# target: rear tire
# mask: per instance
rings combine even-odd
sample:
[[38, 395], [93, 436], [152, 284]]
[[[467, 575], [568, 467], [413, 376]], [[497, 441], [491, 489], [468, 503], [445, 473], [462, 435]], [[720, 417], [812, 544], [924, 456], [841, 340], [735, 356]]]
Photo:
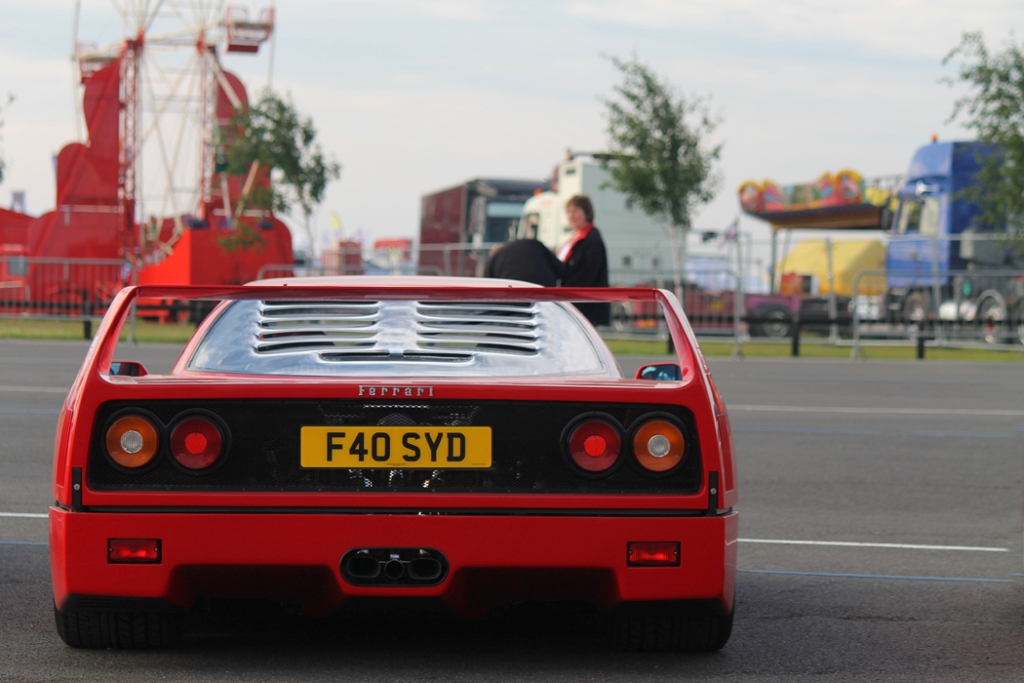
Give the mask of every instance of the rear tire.
[[793, 314], [790, 309], [779, 304], [767, 304], [758, 307], [753, 312], [751, 317], [755, 322], [751, 324], [750, 329], [753, 336], [779, 339], [789, 337], [791, 333], [791, 328], [793, 321]]
[[1015, 341], [1020, 344], [1024, 345], [1024, 302], [1018, 302], [1013, 311], [1010, 322], [1012, 338], [1011, 342]]
[[181, 631], [180, 619], [175, 615], [164, 612], [149, 610], [74, 610], [60, 611], [54, 605], [54, 613], [58, 635], [68, 646], [76, 648], [153, 649], [173, 647], [180, 643]]
[[616, 644], [620, 650], [634, 652], [712, 652], [720, 650], [730, 638], [733, 622], [733, 612], [722, 614], [715, 610], [689, 610], [672, 605], [655, 603], [648, 605], [638, 605], [616, 618], [614, 635]]
[[987, 344], [997, 344], [1002, 342], [1004, 326], [1008, 317], [1005, 305], [997, 299], [992, 297], [987, 297], [979, 304], [976, 315], [976, 321], [980, 329], [981, 334]]
[[923, 326], [929, 320], [932, 313], [930, 296], [920, 291], [916, 291], [908, 294], [903, 303], [902, 310], [902, 321], [907, 325]]

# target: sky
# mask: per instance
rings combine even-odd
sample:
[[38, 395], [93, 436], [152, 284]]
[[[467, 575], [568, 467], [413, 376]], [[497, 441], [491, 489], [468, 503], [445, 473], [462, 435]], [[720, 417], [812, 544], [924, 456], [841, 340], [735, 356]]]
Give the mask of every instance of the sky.
[[[273, 86], [315, 121], [323, 148], [343, 166], [341, 178], [330, 186], [315, 222], [325, 234], [335, 212], [348, 235], [358, 232], [367, 240], [417, 234], [421, 195], [477, 177], [545, 179], [567, 149], [597, 151], [607, 148], [604, 103], [620, 78], [607, 57], [636, 58], [650, 66], [681, 94], [705, 97], [722, 120], [714, 139], [724, 144], [719, 170], [723, 180], [718, 196], [694, 216], [697, 230], [723, 230], [739, 213], [736, 189], [744, 180], [770, 178], [780, 183], [811, 182], [823, 172], [851, 168], [867, 176], [903, 173], [914, 150], [936, 132], [940, 139], [967, 139], [971, 135], [948, 119], [958, 90], [940, 81], [955, 74], [955, 66], [941, 63], [965, 31], [982, 31], [990, 47], [999, 49], [1024, 22], [1024, 4], [1018, 0], [862, 0], [854, 3], [817, 0], [514, 0], [279, 0], [272, 66], [267, 45], [257, 56], [224, 55], [223, 66], [239, 74], [254, 93], [272, 76]], [[0, 147], [8, 165], [0, 193], [0, 207], [9, 205], [11, 190], [26, 190], [29, 213], [38, 214], [54, 207], [53, 154], [77, 137], [71, 55], [75, 8], [74, 0], [0, 0], [0, 91], [16, 98], [3, 114]], [[119, 27], [113, 0], [82, 0], [78, 40], [104, 43]], [[766, 224], [745, 216], [740, 227], [759, 241], [768, 237]], [[202, 0], [165, 0], [181, 7]], [[248, 5], [254, 15], [264, 2]]]

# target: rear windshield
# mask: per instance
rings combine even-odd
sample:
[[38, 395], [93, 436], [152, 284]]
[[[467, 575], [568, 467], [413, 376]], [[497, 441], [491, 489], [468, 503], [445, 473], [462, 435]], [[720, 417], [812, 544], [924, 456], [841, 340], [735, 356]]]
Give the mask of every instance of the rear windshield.
[[618, 369], [604, 361], [599, 345], [570, 304], [547, 302], [508, 302], [484, 303], [393, 301], [235, 301], [221, 313], [188, 362], [188, 370], [236, 374], [386, 377], [506, 377], [596, 374], [618, 376]]

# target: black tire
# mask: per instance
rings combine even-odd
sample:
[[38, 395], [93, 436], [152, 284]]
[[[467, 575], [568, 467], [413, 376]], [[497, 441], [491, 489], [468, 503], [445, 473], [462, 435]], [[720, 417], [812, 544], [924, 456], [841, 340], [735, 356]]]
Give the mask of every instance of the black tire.
[[54, 606], [54, 613], [58, 635], [68, 646], [76, 648], [153, 649], [174, 647], [180, 642], [181, 632], [180, 620], [177, 615], [151, 610], [78, 610], [60, 611]]
[[988, 296], [979, 304], [976, 315], [976, 319], [980, 332], [986, 343], [991, 344], [997, 344], [1003, 341], [1003, 332], [1008, 316], [1005, 306], [998, 300]]
[[730, 638], [733, 622], [733, 611], [725, 615], [714, 609], [689, 610], [655, 603], [650, 605], [637, 605], [616, 617], [614, 627], [615, 644], [621, 651], [638, 652], [712, 652], [720, 650]]
[[932, 314], [932, 310], [930, 297], [923, 292], [915, 291], [907, 295], [902, 306], [902, 320], [905, 324], [922, 326], [929, 320]]
[[1014, 308], [1010, 320], [1011, 342], [1016, 341], [1017, 343], [1024, 344], [1024, 302], [1019, 302]]
[[791, 329], [793, 322], [793, 314], [790, 309], [780, 304], [765, 304], [755, 309], [751, 315], [752, 322], [750, 326], [751, 336], [774, 338], [788, 338], [791, 334]]

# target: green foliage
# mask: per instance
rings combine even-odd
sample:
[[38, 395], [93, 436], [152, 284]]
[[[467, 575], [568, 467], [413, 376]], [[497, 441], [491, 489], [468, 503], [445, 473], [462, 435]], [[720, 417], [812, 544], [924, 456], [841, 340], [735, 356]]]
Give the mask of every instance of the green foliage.
[[612, 184], [646, 213], [662, 223], [685, 231], [691, 227], [691, 214], [696, 207], [712, 200], [720, 185], [720, 178], [714, 170], [714, 164], [720, 158], [721, 144], [709, 146], [707, 140], [720, 121], [711, 115], [703, 99], [678, 95], [670, 84], [664, 82], [647, 66], [635, 60], [625, 61], [612, 57], [610, 62], [622, 73], [623, 82], [614, 88], [619, 99], [605, 101], [612, 162], [607, 166], [612, 178]]
[[273, 181], [270, 188], [256, 188], [248, 201], [258, 207], [286, 214], [296, 207], [301, 213], [312, 245], [310, 220], [317, 206], [322, 202], [328, 182], [340, 178], [341, 165], [327, 158], [316, 139], [317, 131], [310, 117], [299, 114], [290, 99], [284, 100], [270, 90], [265, 90], [256, 104], [237, 112], [227, 133], [227, 151], [225, 167], [228, 173], [243, 175], [248, 173], [253, 161], [258, 161], [262, 166], [271, 168]]
[[218, 239], [219, 246], [227, 253], [231, 253], [237, 251], [246, 251], [252, 248], [256, 254], [261, 252], [266, 243], [262, 236], [248, 224], [240, 221], [236, 222], [236, 229], [232, 231], [226, 236]]
[[955, 101], [950, 121], [959, 120], [968, 128], [975, 131], [980, 141], [992, 146], [993, 153], [984, 160], [975, 184], [964, 192], [966, 198], [978, 203], [981, 213], [981, 224], [992, 229], [1006, 229], [1015, 234], [1018, 249], [1024, 246], [1024, 48], [1010, 40], [1002, 52], [990, 53], [980, 32], [964, 32], [960, 43], [943, 59], [943, 65], [959, 58], [957, 76], [946, 80], [952, 85], [966, 85], [969, 92]]

